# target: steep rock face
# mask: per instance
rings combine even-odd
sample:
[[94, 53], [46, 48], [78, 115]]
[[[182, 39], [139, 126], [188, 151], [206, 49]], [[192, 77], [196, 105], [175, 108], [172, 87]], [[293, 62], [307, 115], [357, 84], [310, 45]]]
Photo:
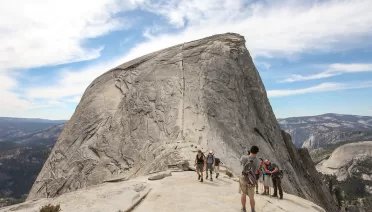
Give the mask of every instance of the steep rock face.
[[[176, 168], [185, 170], [193, 163], [196, 148], [211, 149], [236, 173], [240, 172], [239, 159], [242, 154], [246, 154], [251, 145], [258, 145], [260, 149], [260, 157], [269, 158], [289, 173], [283, 180], [285, 191], [317, 202], [315, 187], [305, 191], [302, 185], [309, 180], [298, 172], [291, 163], [295, 158], [301, 159], [298, 152], [288, 153], [288, 144], [284, 140], [266, 95], [265, 89], [246, 47], [244, 38], [236, 34], [217, 35], [165, 49], [133, 60], [113, 69], [94, 80], [85, 92], [74, 114], [62, 133], [29, 194], [29, 199], [47, 196], [51, 197], [91, 185], [98, 184], [108, 179], [119, 176], [128, 178]], [[332, 204], [327, 204], [329, 211], [334, 211]]]
[[[282, 135], [288, 150], [290, 157], [289, 161], [292, 165], [296, 173], [286, 172], [288, 179], [293, 182], [297, 180], [295, 176], [301, 176], [306, 180], [301, 180], [302, 183], [300, 187], [297, 187], [299, 193], [306, 193], [307, 196], [310, 196], [313, 201], [318, 203], [322, 205], [326, 205], [330, 203], [334, 202], [334, 200], [326, 186], [325, 187], [321, 177], [315, 168], [314, 164], [307, 149], [303, 148], [298, 150], [292, 142], [290, 134], [282, 130]], [[337, 210], [331, 206], [327, 209], [330, 210]]]

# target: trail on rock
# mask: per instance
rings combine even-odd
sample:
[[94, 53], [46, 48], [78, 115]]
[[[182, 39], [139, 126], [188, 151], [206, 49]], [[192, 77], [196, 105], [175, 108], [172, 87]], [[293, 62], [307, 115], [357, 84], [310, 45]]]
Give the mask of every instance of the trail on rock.
[[[187, 212], [191, 211], [196, 212], [214, 211], [233, 212], [240, 211], [241, 207], [240, 200], [240, 195], [238, 192], [238, 183], [228, 178], [224, 177], [220, 179], [213, 179], [213, 181], [206, 180], [202, 183], [197, 180], [197, 175], [193, 172], [181, 172], [179, 173], [173, 173], [173, 176], [164, 179], [160, 181], [151, 182], [152, 190], [144, 201], [132, 211], [135, 212], [169, 212], [167, 211]], [[283, 200], [260, 195], [255, 195], [256, 203], [256, 211], [264, 212], [283, 211], [291, 212], [324, 211], [323, 209], [313, 203], [293, 195], [286, 194]], [[249, 200], [247, 196], [247, 208], [249, 208]]]
[[[202, 183], [197, 180], [197, 176], [195, 172], [173, 172], [172, 175], [159, 180], [152, 181], [148, 180], [149, 176], [144, 176], [126, 181], [122, 181], [111, 183], [106, 183], [85, 189], [63, 194], [56, 198], [46, 198], [30, 201], [0, 209], [0, 212], [38, 212], [43, 205], [51, 204], [55, 205], [60, 204], [63, 212], [116, 212], [120, 211], [125, 212], [191, 212], [213, 211], [220, 212], [235, 212], [240, 211], [241, 207], [240, 202], [240, 195], [238, 192], [238, 183], [232, 179], [222, 175], [220, 180], [215, 178], [213, 182], [206, 180]], [[293, 195], [284, 194], [284, 199], [271, 198], [267, 196], [255, 195], [256, 203], [256, 211], [263, 212], [318, 212], [325, 212], [322, 208], [309, 201]], [[247, 208], [249, 208], [249, 201], [247, 201]]]

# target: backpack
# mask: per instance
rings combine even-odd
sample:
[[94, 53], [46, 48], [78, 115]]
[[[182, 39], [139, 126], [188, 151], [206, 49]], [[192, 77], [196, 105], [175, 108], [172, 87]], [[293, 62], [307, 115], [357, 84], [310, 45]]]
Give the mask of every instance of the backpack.
[[247, 163], [246, 163], [244, 167], [242, 172], [243, 178], [244, 181], [248, 184], [253, 185], [257, 184], [256, 174], [256, 170], [253, 170], [254, 168], [253, 160], [251, 160]]
[[283, 178], [284, 172], [281, 170], [278, 171], [278, 176], [281, 178]]
[[220, 159], [219, 158], [215, 158], [215, 166], [219, 166], [220, 163]]

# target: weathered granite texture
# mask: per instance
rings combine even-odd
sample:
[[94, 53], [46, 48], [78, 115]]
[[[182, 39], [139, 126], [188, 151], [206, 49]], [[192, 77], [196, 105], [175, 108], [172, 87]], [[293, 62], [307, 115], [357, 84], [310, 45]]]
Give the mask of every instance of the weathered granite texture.
[[[30, 192], [28, 200], [47, 196], [52, 197], [87, 186], [98, 184], [107, 179], [119, 176], [130, 177], [149, 174], [174, 168], [186, 170], [193, 164], [197, 148], [212, 149], [218, 157], [236, 173], [240, 172], [239, 158], [242, 154], [246, 154], [251, 145], [258, 145], [260, 149], [259, 157], [268, 158], [277, 163], [288, 173], [283, 180], [285, 191], [319, 203], [316, 191], [319, 187], [308, 187], [306, 192], [302, 186], [309, 180], [302, 171], [292, 165], [291, 161], [301, 159], [297, 151], [289, 153], [287, 148], [295, 148], [284, 141], [280, 128], [267, 98], [266, 91], [245, 44], [244, 36], [229, 33], [210, 37], [179, 45], [149, 54], [124, 64], [111, 70], [94, 80], [85, 92], [74, 114], [62, 133]], [[326, 207], [332, 212], [332, 201]]]

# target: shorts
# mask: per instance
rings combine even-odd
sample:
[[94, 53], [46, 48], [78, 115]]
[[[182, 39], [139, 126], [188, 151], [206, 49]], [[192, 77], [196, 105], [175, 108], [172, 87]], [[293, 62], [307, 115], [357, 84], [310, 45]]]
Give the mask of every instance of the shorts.
[[218, 173], [219, 175], [219, 166], [215, 166], [214, 168], [217, 175]]
[[209, 171], [213, 171], [213, 164], [208, 164], [207, 162], [206, 167], [206, 171], [211, 170]]
[[200, 172], [203, 172], [204, 166], [204, 164], [197, 164], [196, 166], [196, 170]]
[[252, 199], [254, 198], [255, 189], [256, 185], [247, 184], [241, 177], [239, 180], [239, 192], [240, 190], [239, 194], [241, 191], [243, 195], [248, 195], [249, 198]]
[[270, 175], [264, 175], [263, 177], [264, 179], [264, 183], [263, 181], [264, 186], [270, 186]]

